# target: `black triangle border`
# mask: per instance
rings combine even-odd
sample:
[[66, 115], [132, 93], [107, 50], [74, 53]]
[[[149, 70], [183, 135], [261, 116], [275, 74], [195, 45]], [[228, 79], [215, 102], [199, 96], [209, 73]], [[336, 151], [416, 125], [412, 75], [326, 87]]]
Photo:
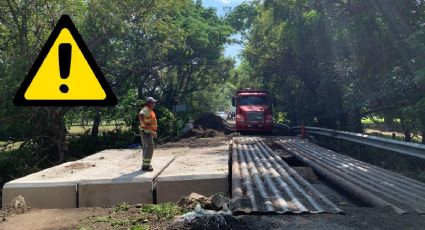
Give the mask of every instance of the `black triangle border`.
[[[105, 77], [98, 66], [75, 26], [68, 15], [62, 15], [43, 47], [27, 75], [18, 90], [12, 102], [17, 106], [113, 106], [117, 104], [117, 99], [109, 85]], [[60, 33], [63, 28], [67, 28], [70, 32], [83, 55], [86, 59], [93, 72], [106, 94], [106, 98], [102, 100], [29, 100], [25, 99], [24, 95], [43, 62]]]

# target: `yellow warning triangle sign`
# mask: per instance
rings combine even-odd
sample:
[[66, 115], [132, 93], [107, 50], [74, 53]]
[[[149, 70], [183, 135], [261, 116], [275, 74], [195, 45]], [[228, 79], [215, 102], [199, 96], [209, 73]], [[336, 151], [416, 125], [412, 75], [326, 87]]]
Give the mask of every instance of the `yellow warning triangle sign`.
[[116, 105], [117, 100], [105, 78], [71, 20], [69, 16], [63, 15], [58, 22], [25, 79], [14, 98], [14, 105], [37, 106], [103, 106]]

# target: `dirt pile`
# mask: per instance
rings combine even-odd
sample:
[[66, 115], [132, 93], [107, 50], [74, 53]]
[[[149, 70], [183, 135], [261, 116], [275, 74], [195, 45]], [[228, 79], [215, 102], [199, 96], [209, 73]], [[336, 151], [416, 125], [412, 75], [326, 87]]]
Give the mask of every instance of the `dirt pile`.
[[12, 215], [25, 213], [25, 212], [29, 211], [29, 207], [26, 205], [24, 197], [20, 196], [19, 196], [17, 197], [16, 197], [11, 201], [9, 205], [0, 210], [0, 222], [5, 221], [6, 221], [6, 217]]
[[204, 196], [194, 192], [189, 195], [190, 196], [185, 196], [180, 199], [177, 203], [179, 206], [187, 210], [192, 210], [199, 204], [203, 209], [208, 203], [208, 198]]
[[187, 210], [193, 210], [198, 204], [201, 208], [205, 209], [218, 211], [223, 210], [228, 210], [231, 200], [231, 199], [223, 194], [219, 193], [213, 195], [209, 197], [206, 197], [200, 194], [194, 192], [189, 195], [190, 196], [185, 196], [180, 199], [177, 203], [179, 206]]
[[204, 113], [199, 116], [193, 123], [193, 128], [186, 132], [182, 136], [183, 138], [194, 137], [208, 137], [221, 136], [227, 134], [233, 133], [233, 128], [223, 119], [219, 116], [215, 115], [214, 113], [208, 112], [209, 113]]
[[193, 210], [182, 215], [177, 217], [172, 224], [169, 229], [221, 229], [231, 229], [232, 222], [235, 222], [234, 218], [232, 217], [228, 207], [231, 201], [231, 199], [223, 194], [218, 193], [209, 197], [206, 197], [197, 193], [192, 193], [188, 196], [182, 197], [177, 204], [181, 207], [187, 210]]
[[204, 129], [201, 127], [197, 128], [194, 128], [190, 130], [183, 135], [181, 136], [184, 138], [192, 137], [203, 138], [220, 136], [224, 136], [224, 133], [211, 129]]

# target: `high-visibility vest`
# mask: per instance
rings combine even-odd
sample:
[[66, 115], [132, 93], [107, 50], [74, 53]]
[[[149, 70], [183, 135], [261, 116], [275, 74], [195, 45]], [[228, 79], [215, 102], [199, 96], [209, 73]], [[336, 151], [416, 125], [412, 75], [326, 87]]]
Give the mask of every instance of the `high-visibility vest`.
[[154, 131], [156, 131], [158, 126], [157, 125], [156, 115], [153, 110], [150, 109], [149, 106], [145, 106], [143, 109], [147, 108], [148, 112], [149, 110], [149, 115], [147, 116], [143, 114], [142, 118], [142, 122], [141, 127], [142, 129], [146, 129]]

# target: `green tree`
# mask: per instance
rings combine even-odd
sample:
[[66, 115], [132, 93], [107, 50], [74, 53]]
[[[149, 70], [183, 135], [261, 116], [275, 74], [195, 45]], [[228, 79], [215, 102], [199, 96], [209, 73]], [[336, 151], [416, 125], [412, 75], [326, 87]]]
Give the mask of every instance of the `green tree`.
[[[287, 120], [294, 124], [305, 124], [363, 132], [361, 118], [374, 113], [395, 118], [397, 114], [404, 114], [407, 123], [404, 127], [417, 127], [418, 112], [396, 112], [409, 110], [416, 111], [408, 108], [415, 105], [424, 98], [424, 56], [418, 53], [423, 52], [424, 42], [424, 3], [416, 1], [401, 2], [396, 0], [360, 1], [314, 1], [308, 0], [286, 1], [268, 0], [251, 4], [257, 15], [253, 20], [241, 7], [229, 14], [229, 20], [236, 30], [244, 30], [249, 31], [245, 48], [243, 52], [244, 60], [249, 66], [251, 78], [260, 79], [260, 86], [275, 93], [281, 105], [279, 108], [287, 113]], [[250, 25], [241, 23], [250, 21]]]

